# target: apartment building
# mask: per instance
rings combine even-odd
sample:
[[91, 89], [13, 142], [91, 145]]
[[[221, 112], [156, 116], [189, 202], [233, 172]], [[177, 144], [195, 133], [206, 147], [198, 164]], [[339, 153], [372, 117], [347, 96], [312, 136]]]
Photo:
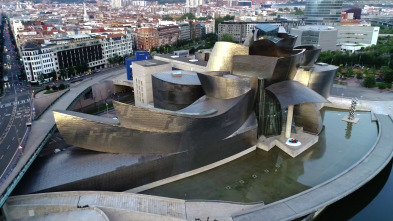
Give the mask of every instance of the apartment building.
[[189, 22], [190, 26], [190, 36], [191, 40], [200, 40], [202, 36], [200, 35], [202, 34], [201, 31], [201, 26], [199, 22], [195, 21], [191, 21]]
[[157, 28], [159, 41], [159, 46], [166, 45], [166, 44], [171, 45], [176, 43], [179, 39], [180, 34], [180, 30], [178, 26], [176, 25], [171, 25], [167, 26], [161, 26]]
[[291, 28], [295, 28], [303, 23], [302, 21], [292, 20], [285, 21], [287, 20], [283, 21], [274, 21], [262, 22], [254, 21], [250, 22], [240, 21], [225, 21], [219, 24], [218, 27], [218, 39], [221, 40], [224, 34], [228, 34], [232, 35], [235, 41], [239, 43], [243, 43], [244, 42], [246, 38], [248, 33], [255, 29], [255, 26], [259, 24], [268, 24], [283, 27], [288, 33]]
[[131, 55], [133, 50], [132, 48], [133, 42], [133, 38], [131, 32], [127, 31], [126, 34], [113, 34], [101, 36], [102, 42], [103, 59], [108, 60], [108, 58], [114, 57], [115, 55], [122, 56], [127, 56]]
[[180, 35], [179, 39], [182, 40], [189, 40], [191, 39], [190, 34], [190, 27], [189, 23], [185, 22], [180, 22], [182, 23], [178, 23], [178, 24], [180, 31]]
[[137, 48], [141, 50], [149, 50], [153, 47], [158, 47], [159, 45], [159, 41], [158, 32], [156, 28], [152, 27], [141, 27], [143, 28], [139, 28], [136, 30], [137, 36], [137, 40], [138, 46]]
[[22, 48], [23, 52], [22, 53], [22, 57], [25, 70], [27, 78], [27, 81], [38, 81], [40, 75], [43, 75], [44, 79], [47, 78], [49, 73], [56, 69], [54, 61], [55, 61], [55, 55], [52, 50], [52, 48], [47, 46], [43, 47], [41, 45], [32, 43], [26, 43]]
[[54, 69], [59, 74], [60, 70], [85, 64], [86, 62], [91, 69], [103, 68], [108, 62], [108, 58], [112, 57], [116, 54], [119, 56], [126, 56], [131, 54], [132, 52], [133, 39], [131, 33], [123, 34], [112, 34], [103, 36], [85, 35], [79, 35], [63, 36], [52, 39], [41, 45], [36, 43], [26, 43], [22, 48], [22, 57], [28, 81], [35, 81], [39, 80], [39, 75], [43, 74], [45, 79]]
[[50, 46], [55, 54], [56, 55], [55, 60], [56, 71], [70, 67], [80, 65], [87, 62], [90, 68], [99, 68], [105, 66], [106, 60], [103, 56], [103, 50], [102, 43], [101, 39], [95, 37], [91, 35], [73, 35], [60, 38], [50, 39]]

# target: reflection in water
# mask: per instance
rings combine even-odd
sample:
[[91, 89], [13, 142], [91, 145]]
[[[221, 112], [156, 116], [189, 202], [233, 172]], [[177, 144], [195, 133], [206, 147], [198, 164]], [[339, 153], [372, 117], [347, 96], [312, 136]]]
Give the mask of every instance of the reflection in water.
[[[367, 220], [376, 220], [380, 221], [387, 220], [393, 220], [393, 214], [391, 211], [391, 201], [393, 193], [388, 190], [389, 188], [393, 188], [393, 183], [392, 164], [392, 160], [377, 176], [357, 191], [328, 207], [322, 212], [318, 216], [315, 220], [318, 221], [345, 220], [349, 220], [349, 219], [358, 221]], [[390, 174], [390, 179], [386, 186], [385, 185], [388, 180]], [[384, 192], [390, 193], [390, 196], [385, 194]], [[385, 210], [387, 205], [389, 209]]]
[[352, 138], [351, 137], [353, 123], [349, 122], [347, 122], [346, 130], [345, 134], [345, 138], [348, 139]]
[[321, 183], [337, 175], [352, 165], [364, 156], [374, 144], [377, 136], [377, 130], [376, 123], [371, 121], [371, 115], [367, 112], [360, 112], [358, 116], [361, 120], [352, 129], [351, 137], [347, 139], [340, 131], [344, 131], [347, 125], [345, 121], [340, 120], [345, 112], [333, 110], [326, 110], [324, 114], [324, 129], [320, 135], [318, 143], [295, 158], [291, 157], [276, 147], [267, 152], [259, 149], [238, 159], [212, 170], [155, 188], [142, 192], [144, 194], [156, 195], [176, 198], [189, 199], [218, 200], [252, 203], [250, 202], [259, 202], [270, 203], [285, 198], [303, 191]]

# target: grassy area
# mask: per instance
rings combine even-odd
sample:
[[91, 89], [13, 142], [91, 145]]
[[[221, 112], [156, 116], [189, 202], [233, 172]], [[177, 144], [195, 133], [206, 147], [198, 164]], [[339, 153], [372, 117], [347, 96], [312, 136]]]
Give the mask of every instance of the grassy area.
[[47, 90], [43, 93], [45, 94], [49, 94], [57, 92], [58, 91], [51, 90]]

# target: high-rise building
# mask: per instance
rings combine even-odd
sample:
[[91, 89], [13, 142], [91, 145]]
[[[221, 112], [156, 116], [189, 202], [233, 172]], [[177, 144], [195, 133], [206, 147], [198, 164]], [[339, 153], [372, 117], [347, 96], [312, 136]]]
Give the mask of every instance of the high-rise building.
[[83, 21], [88, 21], [89, 20], [89, 16], [88, 16], [86, 8], [85, 3], [83, 3], [83, 8], [84, 12], [83, 17]]
[[305, 17], [305, 21], [306, 25], [320, 25], [335, 26], [339, 26], [340, 24], [342, 7], [343, 3], [343, 0], [307, 0], [306, 4]]
[[203, 5], [204, 0], [186, 0], [186, 6], [191, 7], [195, 7]]
[[122, 6], [122, 1], [120, 0], [112, 0], [112, 8], [121, 8]]

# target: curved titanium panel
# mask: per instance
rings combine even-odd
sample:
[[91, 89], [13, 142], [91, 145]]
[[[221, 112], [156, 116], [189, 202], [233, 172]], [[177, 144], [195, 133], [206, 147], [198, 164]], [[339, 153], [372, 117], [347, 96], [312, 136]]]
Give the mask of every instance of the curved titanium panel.
[[[131, 105], [122, 105], [121, 109], [115, 104], [116, 109], [120, 122], [120, 126], [98, 121], [100, 117], [69, 111], [60, 111], [54, 112], [56, 123], [60, 132], [68, 144], [83, 148], [102, 152], [117, 153], [142, 154], [164, 154], [175, 153], [192, 149], [203, 149], [229, 136], [239, 129], [247, 119], [253, 112], [253, 108], [255, 96], [255, 91], [252, 90], [237, 98], [225, 100], [211, 98], [204, 96], [193, 104], [183, 110], [181, 114], [171, 111], [143, 108], [136, 108]], [[188, 113], [197, 113], [204, 109], [214, 109], [215, 107], [217, 111], [207, 115], [185, 114]], [[132, 110], [140, 110], [136, 113]]]
[[304, 55], [300, 63], [300, 66], [304, 66], [308, 67], [309, 66], [313, 66], [314, 64], [317, 60], [321, 51], [321, 49], [322, 48], [311, 45], [303, 45], [295, 47], [295, 49], [305, 49]]
[[216, 42], [214, 46], [208, 62], [206, 70], [209, 71], [230, 71], [232, 70], [233, 60], [233, 56], [236, 55], [248, 55], [249, 53], [249, 48], [246, 46], [233, 43], [225, 42]]
[[[114, 101], [114, 107], [121, 126], [132, 129], [146, 131], [150, 131], [169, 132], [173, 133], [178, 132], [187, 132], [183, 135], [192, 135], [195, 137], [204, 136], [208, 137], [214, 135], [220, 137], [229, 136], [233, 131], [237, 130], [239, 125], [243, 123], [246, 117], [253, 112], [253, 104], [255, 95], [255, 91], [250, 91], [244, 95], [231, 99], [222, 100], [222, 99], [211, 98], [204, 96], [188, 107], [179, 111], [167, 111], [160, 109], [155, 109], [144, 107], [139, 107]], [[202, 114], [206, 110], [212, 109], [217, 110], [213, 113], [209, 114]], [[210, 132], [213, 134], [208, 134]]]
[[271, 79], [277, 64], [279, 58], [275, 57], [271, 57], [254, 55], [235, 55], [233, 58], [233, 63], [234, 63], [232, 71], [232, 75], [254, 77], [266, 79]]
[[334, 78], [337, 72], [338, 68], [337, 66], [329, 65], [326, 66], [314, 65], [312, 70], [311, 71], [308, 87], [312, 89], [327, 99], [330, 95], [330, 93], [332, 86], [334, 82]]
[[[268, 84], [272, 84], [278, 82], [288, 80], [292, 80], [295, 76], [301, 60], [303, 56], [304, 49], [300, 50], [294, 50], [290, 52], [293, 54], [283, 54], [282, 53], [283, 57], [279, 56], [270, 56], [269, 53], [264, 53], [260, 48], [256, 47], [252, 52], [250, 47], [250, 54], [252, 53], [255, 55], [241, 56], [233, 56], [234, 63], [233, 70], [234, 74], [242, 76], [257, 76], [266, 80]], [[270, 72], [273, 67], [274, 70], [272, 74]], [[266, 56], [262, 54], [269, 54]], [[238, 67], [237, 65], [241, 65]]]
[[270, 85], [266, 89], [272, 92], [276, 96], [280, 103], [283, 108], [292, 105], [304, 103], [326, 103], [330, 102], [316, 92], [300, 83], [296, 81], [288, 80], [284, 81]]
[[222, 99], [229, 99], [237, 97], [242, 95], [246, 93], [251, 90], [256, 90], [258, 82], [256, 77], [251, 77], [253, 76], [248, 77], [231, 75], [229, 72], [225, 72], [211, 71], [213, 72], [198, 73], [198, 76], [201, 82], [203, 90], [207, 96]]
[[180, 144], [181, 133], [165, 133], [150, 131], [145, 131], [135, 130], [97, 121], [93, 120], [89, 115], [71, 111], [53, 111], [55, 120], [57, 127], [65, 141], [69, 144], [82, 148], [101, 152], [116, 153], [138, 154], [142, 153], [147, 154], [162, 154], [179, 152]]
[[[154, 107], [174, 111], [182, 109], [188, 106], [200, 98], [204, 93], [202, 87], [196, 74], [193, 76], [197, 79], [192, 79], [188, 82], [174, 82], [168, 81], [164, 78], [162, 78], [162, 74], [158, 77], [154, 74], [152, 77], [153, 95], [154, 103]], [[185, 76], [174, 77], [177, 78], [184, 78]], [[173, 75], [169, 73], [168, 75]], [[198, 83], [197, 85], [196, 80]]]
[[297, 36], [292, 35], [287, 33], [278, 33], [277, 37], [280, 38], [282, 38], [282, 40], [281, 40], [276, 43], [278, 48], [280, 48], [280, 50], [287, 51], [291, 51], [293, 49], [297, 39]]
[[303, 130], [310, 133], [315, 134], [319, 134], [321, 131], [323, 127], [322, 117], [319, 109], [316, 104], [310, 103], [302, 103], [304, 104], [295, 105], [294, 110], [294, 117], [295, 125], [298, 126], [303, 127]]

